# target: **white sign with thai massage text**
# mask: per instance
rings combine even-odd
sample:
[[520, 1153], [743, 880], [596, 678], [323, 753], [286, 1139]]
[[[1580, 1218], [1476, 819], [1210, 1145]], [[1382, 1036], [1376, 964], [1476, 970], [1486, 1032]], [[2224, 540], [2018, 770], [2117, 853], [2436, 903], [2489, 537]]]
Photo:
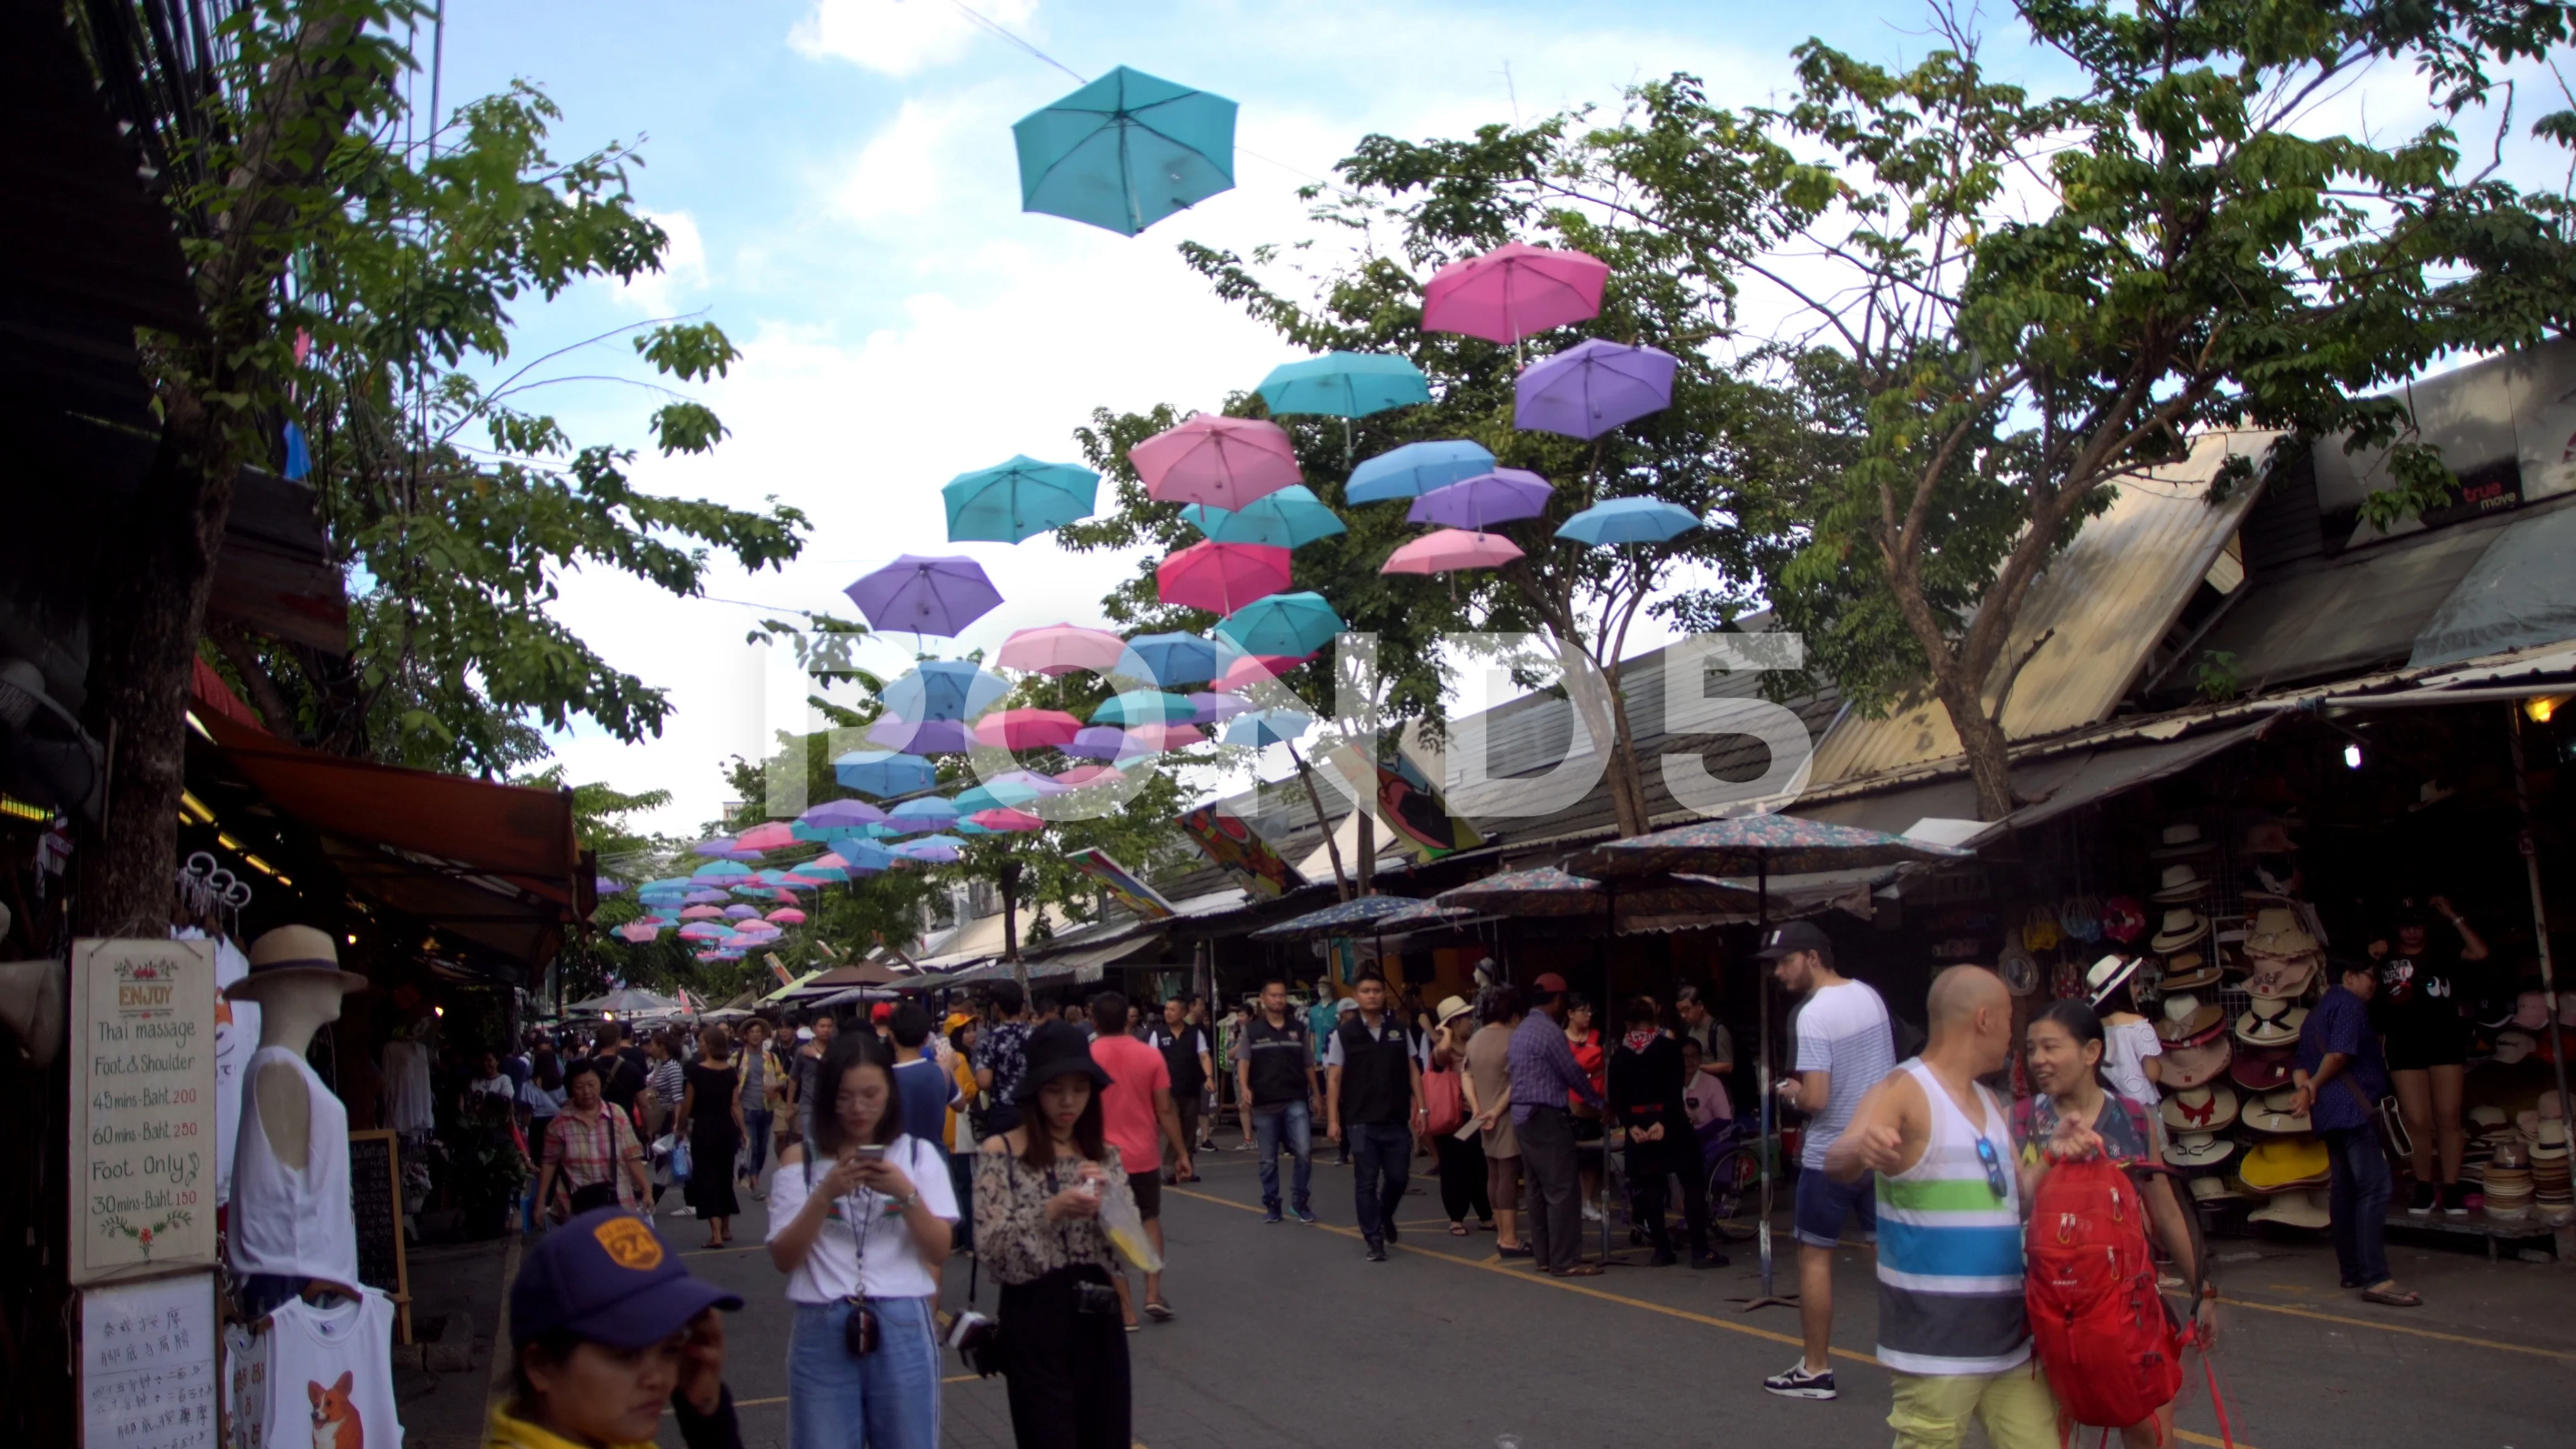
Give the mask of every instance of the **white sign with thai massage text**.
[[72, 960], [69, 1279], [74, 1284], [215, 1264], [216, 1105], [215, 946], [209, 941], [101, 939], [76, 942]]

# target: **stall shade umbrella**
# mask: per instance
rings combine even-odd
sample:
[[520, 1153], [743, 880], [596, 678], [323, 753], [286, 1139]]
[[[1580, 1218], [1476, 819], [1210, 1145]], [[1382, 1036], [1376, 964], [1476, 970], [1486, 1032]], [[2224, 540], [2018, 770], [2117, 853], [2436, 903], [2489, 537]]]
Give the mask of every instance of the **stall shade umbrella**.
[[1189, 633], [1169, 632], [1140, 636], [1128, 642], [1128, 652], [1114, 672], [1162, 689], [1208, 682], [1216, 676], [1225, 652], [1215, 641]]
[[1303, 480], [1289, 435], [1276, 424], [1266, 421], [1201, 414], [1134, 445], [1128, 459], [1146, 485], [1149, 496], [1159, 501], [1202, 504], [1235, 510]]
[[907, 554], [851, 583], [844, 591], [877, 631], [953, 637], [1001, 603], [1001, 596], [990, 582], [980, 564], [964, 556], [920, 556]]
[[1430, 490], [1493, 471], [1497, 463], [1493, 454], [1481, 445], [1461, 439], [1410, 443], [1363, 461], [1351, 471], [1344, 490], [1345, 501], [1352, 504], [1412, 498]]
[[1310, 414], [1355, 418], [1431, 400], [1426, 377], [1413, 362], [1400, 357], [1339, 351], [1273, 368], [1257, 389], [1273, 415]]
[[1221, 639], [1246, 655], [1314, 655], [1343, 631], [1343, 621], [1319, 593], [1306, 591], [1274, 595], [1251, 603], [1223, 620], [1214, 630]]
[[1515, 426], [1523, 430], [1545, 431], [1588, 440], [1668, 406], [1678, 360], [1656, 349], [1592, 339], [1529, 367], [1515, 381]]
[[1117, 665], [1126, 642], [1108, 630], [1078, 627], [1067, 623], [1016, 630], [1005, 641], [993, 660], [998, 666], [1055, 676], [1085, 671], [1105, 673]]
[[1204, 541], [1171, 554], [1156, 567], [1157, 593], [1159, 602], [1225, 614], [1253, 601], [1287, 589], [1291, 576], [1291, 553], [1288, 548], [1256, 544], [1234, 544]]
[[1295, 711], [1276, 709], [1242, 714], [1227, 722], [1222, 738], [1223, 743], [1234, 746], [1263, 747], [1273, 744], [1292, 742], [1304, 735], [1314, 722], [1311, 717]]
[[1002, 464], [960, 475], [942, 487], [950, 542], [990, 541], [1014, 543], [1089, 516], [1094, 509], [1099, 474], [1077, 465], [1045, 463], [1019, 455]]
[[1347, 531], [1347, 525], [1303, 483], [1278, 490], [1237, 510], [1195, 504], [1182, 507], [1182, 517], [1212, 541], [1293, 548]]
[[834, 759], [835, 779], [842, 787], [881, 798], [907, 794], [930, 788], [937, 777], [934, 769], [926, 760], [888, 750], [866, 750], [849, 753]]
[[[1580, 853], [1567, 863], [1576, 874], [1608, 882], [1627, 877], [1677, 874], [1755, 878], [1757, 924], [1768, 930], [1770, 876], [1957, 860], [1973, 853], [1878, 832], [1783, 815], [1763, 815], [1706, 821], [1605, 843]], [[1768, 1149], [1761, 1154], [1763, 1166], [1760, 1221], [1761, 1293], [1752, 1306], [1775, 1303], [1770, 1230], [1773, 1179]], [[1770, 1012], [1771, 972], [1758, 972], [1760, 1003], [1759, 1082], [1773, 1082]], [[1762, 1093], [1762, 1136], [1767, 1143], [1774, 1129], [1772, 1093]]]
[[975, 722], [973, 733], [976, 744], [1012, 751], [1060, 747], [1069, 742], [1082, 726], [1075, 716], [1062, 711], [1039, 709], [1010, 709], [987, 714]]
[[888, 683], [878, 696], [881, 704], [892, 714], [915, 721], [970, 719], [1002, 700], [1010, 692], [1010, 682], [966, 660], [931, 660], [917, 664], [914, 669]]
[[889, 713], [872, 724], [867, 735], [868, 744], [914, 756], [962, 752], [972, 748], [973, 738], [967, 725], [955, 719], [910, 720]]
[[1569, 517], [1556, 531], [1557, 537], [1590, 546], [1605, 546], [1665, 542], [1700, 525], [1699, 517], [1683, 506], [1652, 498], [1622, 498], [1600, 502]]
[[1060, 216], [1131, 236], [1167, 216], [1232, 187], [1236, 103], [1122, 66], [1013, 124], [1025, 211]]
[[1544, 477], [1526, 470], [1501, 468], [1489, 473], [1450, 484], [1418, 496], [1408, 510], [1407, 521], [1480, 531], [1493, 524], [1540, 516], [1553, 496], [1553, 487]]
[[1376, 935], [1465, 917], [1471, 913], [1417, 899], [1372, 894], [1343, 902], [1253, 931], [1253, 939], [1276, 941], [1311, 940]]
[[1584, 252], [1543, 248], [1513, 241], [1482, 255], [1449, 264], [1436, 273], [1424, 289], [1423, 330], [1472, 336], [1511, 345], [1536, 333], [1598, 315], [1609, 266]]
[[1457, 529], [1442, 529], [1399, 547], [1380, 568], [1382, 574], [1409, 574], [1428, 575], [1499, 567], [1523, 556], [1523, 551], [1509, 539], [1495, 534], [1473, 533]]

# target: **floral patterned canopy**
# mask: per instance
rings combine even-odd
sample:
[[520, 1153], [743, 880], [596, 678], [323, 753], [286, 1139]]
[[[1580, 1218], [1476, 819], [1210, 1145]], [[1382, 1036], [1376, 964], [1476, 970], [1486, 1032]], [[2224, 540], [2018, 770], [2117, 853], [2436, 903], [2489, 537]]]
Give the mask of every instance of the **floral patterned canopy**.
[[1757, 907], [1757, 893], [1698, 876], [1654, 876], [1619, 879], [1613, 891], [1597, 881], [1552, 866], [1500, 873], [1444, 892], [1434, 899], [1440, 904], [1494, 915], [1527, 916], [1602, 915], [1608, 911], [1614, 898], [1622, 913], [1657, 914], [1736, 914], [1751, 919]]
[[1966, 858], [1973, 852], [1908, 839], [1880, 832], [1778, 814], [1699, 822], [1641, 836], [1608, 842], [1578, 854], [1568, 865], [1580, 875], [1597, 878], [1683, 872], [1728, 876], [1801, 874]]
[[1285, 940], [1375, 935], [1398, 929], [1411, 929], [1470, 913], [1416, 899], [1374, 895], [1343, 902], [1252, 932], [1256, 939]]

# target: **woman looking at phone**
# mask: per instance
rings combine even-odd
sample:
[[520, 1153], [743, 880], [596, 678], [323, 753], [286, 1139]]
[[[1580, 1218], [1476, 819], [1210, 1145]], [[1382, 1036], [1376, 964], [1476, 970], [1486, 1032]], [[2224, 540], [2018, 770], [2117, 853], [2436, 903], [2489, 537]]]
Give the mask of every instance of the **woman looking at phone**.
[[837, 1038], [819, 1065], [811, 1138], [783, 1150], [772, 1184], [767, 1244], [773, 1264], [789, 1275], [788, 1296], [794, 1311], [789, 1350], [789, 1444], [792, 1449], [936, 1449], [940, 1441], [940, 1349], [933, 1313], [956, 1212], [953, 1190], [936, 1144], [905, 1137], [891, 1049], [874, 1034], [854, 1032]]

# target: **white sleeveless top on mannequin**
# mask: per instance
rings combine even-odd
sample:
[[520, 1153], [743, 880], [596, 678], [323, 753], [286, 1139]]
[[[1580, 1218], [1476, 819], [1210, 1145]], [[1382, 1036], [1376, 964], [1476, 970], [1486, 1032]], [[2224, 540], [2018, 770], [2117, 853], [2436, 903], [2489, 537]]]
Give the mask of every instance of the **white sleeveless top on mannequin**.
[[[273, 1274], [297, 1279], [318, 1278], [352, 1287], [359, 1286], [345, 1107], [296, 1050], [273, 1045], [255, 1052], [245, 1070], [229, 1226], [231, 1265], [236, 1274]], [[279, 1161], [262, 1126], [257, 1084], [260, 1073], [271, 1064], [289, 1064], [304, 1078], [308, 1101], [308, 1168]]]

